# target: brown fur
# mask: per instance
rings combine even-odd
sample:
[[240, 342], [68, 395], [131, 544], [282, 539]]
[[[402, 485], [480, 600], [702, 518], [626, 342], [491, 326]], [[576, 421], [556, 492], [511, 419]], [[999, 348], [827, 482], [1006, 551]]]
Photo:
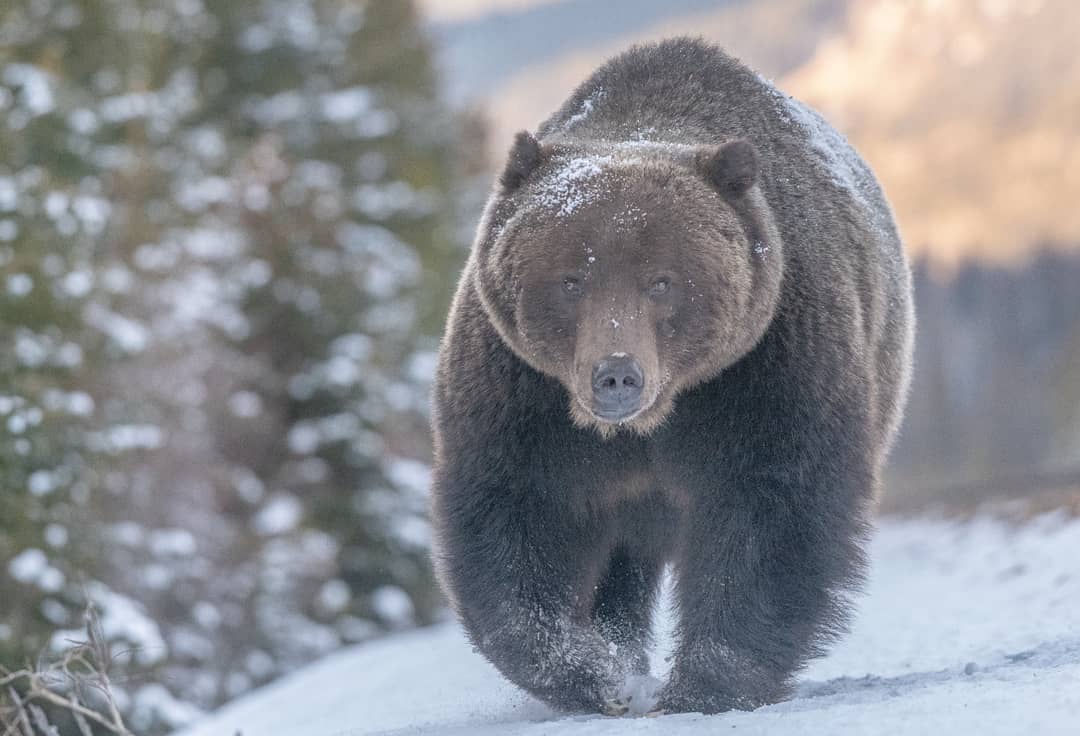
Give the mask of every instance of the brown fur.
[[[591, 427], [607, 436], [620, 427], [647, 435], [670, 414], [676, 394], [710, 377], [749, 350], [769, 325], [782, 276], [781, 243], [760, 193], [751, 187], [758, 172], [755, 150], [740, 140], [720, 146], [629, 145], [616, 143], [582, 148], [564, 144], [546, 144], [537, 158], [528, 156], [537, 143], [526, 133], [519, 135], [502, 180], [507, 199], [521, 201], [513, 216], [498, 225], [482, 227], [472, 265], [477, 290], [508, 345], [532, 367], [559, 380], [569, 391], [571, 416], [578, 426]], [[592, 366], [604, 356], [622, 352], [637, 356], [646, 371], [646, 407], [635, 417], [616, 425], [600, 420], [589, 410]], [[520, 162], [533, 159], [536, 166], [520, 193], [505, 182], [522, 184]], [[650, 284], [661, 276], [670, 280], [670, 292], [660, 297], [648, 295]], [[583, 294], [575, 298], [561, 292], [566, 277], [579, 278]], [[596, 170], [564, 186], [566, 171]], [[769, 251], [769, 258], [755, 257], [755, 247]]]

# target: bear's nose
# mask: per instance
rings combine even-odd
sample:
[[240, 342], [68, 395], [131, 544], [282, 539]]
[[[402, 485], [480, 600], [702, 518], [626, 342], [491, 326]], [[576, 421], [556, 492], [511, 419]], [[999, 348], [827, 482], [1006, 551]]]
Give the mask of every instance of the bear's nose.
[[592, 384], [596, 413], [603, 418], [616, 421], [634, 413], [640, 406], [644, 382], [644, 376], [639, 363], [632, 356], [617, 353], [607, 357], [595, 364], [592, 374]]

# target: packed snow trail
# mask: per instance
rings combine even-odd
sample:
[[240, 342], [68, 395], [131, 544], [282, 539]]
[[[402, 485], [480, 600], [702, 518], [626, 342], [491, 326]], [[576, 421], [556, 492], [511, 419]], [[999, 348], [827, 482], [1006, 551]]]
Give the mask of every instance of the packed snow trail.
[[[1055, 513], [1018, 526], [985, 519], [966, 523], [884, 520], [873, 541], [871, 577], [849, 636], [803, 673], [794, 699], [756, 711], [714, 715], [682, 714], [648, 718], [569, 716], [555, 713], [510, 685], [467, 643], [456, 624], [450, 623], [353, 647], [238, 700], [187, 731], [184, 736], [354, 736], [365, 734], [412, 734], [601, 736], [611, 734], [839, 734], [897, 736], [935, 734], [993, 736], [1080, 734], [1080, 522]], [[663, 650], [671, 644], [663, 633], [660, 651], [653, 659], [654, 674], [663, 674]]]

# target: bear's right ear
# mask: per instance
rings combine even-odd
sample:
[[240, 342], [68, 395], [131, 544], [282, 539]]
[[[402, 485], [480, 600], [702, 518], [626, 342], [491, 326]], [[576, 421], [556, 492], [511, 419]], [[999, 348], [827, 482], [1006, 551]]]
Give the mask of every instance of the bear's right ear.
[[758, 176], [760, 166], [758, 154], [754, 146], [746, 140], [736, 139], [722, 145], [717, 149], [700, 152], [698, 156], [698, 167], [714, 187], [725, 197], [738, 197], [745, 193], [755, 182]]
[[542, 149], [536, 138], [526, 131], [522, 131], [516, 134], [514, 143], [509, 153], [508, 160], [499, 180], [504, 192], [508, 193], [518, 189], [527, 178], [532, 174], [542, 161]]

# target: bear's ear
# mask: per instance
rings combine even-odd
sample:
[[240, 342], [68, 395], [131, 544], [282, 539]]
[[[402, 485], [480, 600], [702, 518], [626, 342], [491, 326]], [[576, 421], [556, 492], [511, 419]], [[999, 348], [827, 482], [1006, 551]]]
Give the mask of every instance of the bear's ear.
[[756, 150], [752, 144], [742, 138], [725, 143], [716, 149], [701, 152], [698, 156], [698, 166], [709, 181], [723, 196], [730, 197], [742, 196], [755, 182], [759, 172], [759, 158]]
[[509, 153], [507, 162], [499, 180], [505, 192], [509, 193], [519, 188], [540, 164], [542, 159], [542, 150], [536, 138], [526, 131], [522, 131], [516, 134], [514, 143]]

